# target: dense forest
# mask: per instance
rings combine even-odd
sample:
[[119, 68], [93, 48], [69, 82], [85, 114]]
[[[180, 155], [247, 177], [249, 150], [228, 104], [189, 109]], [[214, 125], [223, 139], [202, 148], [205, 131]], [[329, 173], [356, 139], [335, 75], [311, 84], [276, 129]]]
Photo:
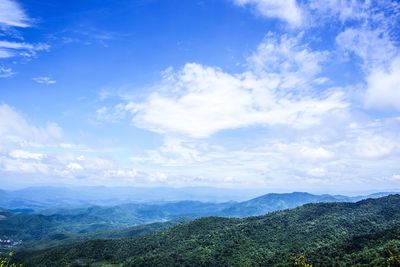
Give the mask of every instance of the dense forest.
[[[0, 239], [10, 239], [18, 243], [15, 248], [35, 249], [64, 244], [96, 238], [130, 237], [137, 235], [131, 230], [139, 228], [150, 230], [145, 232], [162, 229], [176, 225], [177, 221], [181, 223], [191, 219], [210, 216], [239, 217], [262, 215], [268, 212], [296, 207], [307, 203], [326, 202], [353, 201], [364, 196], [354, 198], [342, 196], [320, 195], [298, 192], [279, 194], [268, 194], [242, 202], [229, 202], [217, 203], [193, 201], [164, 202], [160, 203], [130, 203], [113, 206], [95, 206], [71, 208], [52, 208], [36, 211], [29, 209], [0, 210]], [[163, 224], [150, 224], [158, 222]]]
[[400, 195], [392, 195], [384, 198], [364, 200], [356, 203], [329, 203], [307, 204], [294, 209], [274, 212], [266, 215], [241, 219], [237, 218], [205, 217], [164, 231], [133, 238], [109, 239], [99, 239], [37, 251], [18, 252], [15, 260], [29, 266], [100, 266], [106, 264], [117, 264], [117, 266], [290, 266], [309, 263], [313, 266], [399, 266], [398, 256], [400, 252]]

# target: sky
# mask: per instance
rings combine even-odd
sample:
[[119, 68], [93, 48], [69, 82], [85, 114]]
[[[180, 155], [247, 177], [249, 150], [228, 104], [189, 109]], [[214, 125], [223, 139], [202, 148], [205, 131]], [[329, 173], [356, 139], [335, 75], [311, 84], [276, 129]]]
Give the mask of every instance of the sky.
[[97, 0], [75, 1], [27, 0], [0, 0], [0, 188], [15, 188], [44, 185], [163, 186], [205, 186], [229, 188], [261, 188], [268, 192], [302, 191], [335, 193], [400, 190], [400, 5], [399, 1], [315, 0], [203, 0], [184, 1], [176, 0]]

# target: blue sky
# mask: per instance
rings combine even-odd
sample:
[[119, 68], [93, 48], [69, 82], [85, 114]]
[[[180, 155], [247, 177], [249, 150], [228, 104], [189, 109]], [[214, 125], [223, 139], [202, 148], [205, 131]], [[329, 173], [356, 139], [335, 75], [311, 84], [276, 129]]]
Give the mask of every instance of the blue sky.
[[396, 1], [304, 1], [244, 0], [188, 1], [127, 0], [117, 1], [67, 1], [2, 0], [0, 6], [0, 187], [11, 188], [38, 185], [173, 186], [209, 186], [239, 188], [263, 188], [267, 191], [358, 192], [400, 189], [400, 65], [399, 34], [400, 4]]

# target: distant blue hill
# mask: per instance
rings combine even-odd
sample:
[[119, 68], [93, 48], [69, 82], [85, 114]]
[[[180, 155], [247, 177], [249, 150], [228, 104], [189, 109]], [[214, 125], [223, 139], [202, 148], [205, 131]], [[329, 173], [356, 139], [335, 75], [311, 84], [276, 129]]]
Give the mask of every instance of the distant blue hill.
[[221, 203], [228, 202], [233, 200], [239, 202], [225, 211], [227, 215], [249, 215], [260, 214], [271, 211], [282, 209], [292, 208], [303, 204], [316, 202], [357, 201], [366, 198], [375, 198], [388, 195], [391, 192], [381, 192], [363, 196], [350, 197], [341, 195], [316, 195], [302, 192], [286, 193], [279, 194], [273, 193], [262, 195], [262, 190], [257, 191], [253, 190], [224, 189], [220, 188], [204, 187], [171, 188], [167, 187], [99, 187], [32, 187], [14, 191], [0, 190], [0, 207], [8, 209], [25, 209], [40, 210], [56, 208], [72, 208], [87, 207], [95, 205], [102, 206], [115, 206], [127, 203], [144, 203], [149, 204], [185, 201], [197, 201], [211, 203]]

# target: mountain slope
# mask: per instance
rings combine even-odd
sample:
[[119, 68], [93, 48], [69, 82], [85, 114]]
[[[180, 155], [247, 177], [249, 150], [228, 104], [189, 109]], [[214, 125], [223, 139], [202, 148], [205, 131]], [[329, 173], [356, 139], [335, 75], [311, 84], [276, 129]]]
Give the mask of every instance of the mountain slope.
[[211, 217], [196, 220], [188, 224], [178, 226], [166, 231], [137, 238], [110, 240], [95, 240], [73, 245], [58, 247], [47, 250], [18, 254], [18, 259], [24, 261], [27, 266], [64, 266], [69, 263], [80, 267], [86, 264], [115, 263], [122, 263], [126, 266], [289, 266], [297, 253], [304, 253], [309, 261], [319, 266], [387, 266], [388, 250], [396, 254], [400, 252], [399, 232], [400, 220], [400, 195], [393, 195], [383, 198], [366, 200], [355, 203], [328, 203], [308, 204], [294, 209], [277, 212], [262, 216], [242, 219], [234, 219]]

